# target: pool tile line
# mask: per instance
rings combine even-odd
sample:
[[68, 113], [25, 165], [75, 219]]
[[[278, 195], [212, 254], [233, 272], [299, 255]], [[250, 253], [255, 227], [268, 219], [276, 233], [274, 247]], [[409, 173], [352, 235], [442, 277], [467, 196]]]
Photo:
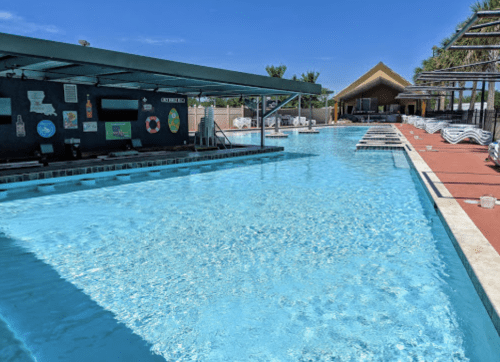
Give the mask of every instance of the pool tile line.
[[[420, 180], [433, 202], [438, 215], [442, 221], [449, 236], [486, 310], [492, 321], [495, 328], [500, 336], [500, 277], [500, 256], [479, 229], [472, 221], [456, 200], [416, 150], [406, 152]], [[395, 127], [403, 142], [409, 144], [405, 136]]]

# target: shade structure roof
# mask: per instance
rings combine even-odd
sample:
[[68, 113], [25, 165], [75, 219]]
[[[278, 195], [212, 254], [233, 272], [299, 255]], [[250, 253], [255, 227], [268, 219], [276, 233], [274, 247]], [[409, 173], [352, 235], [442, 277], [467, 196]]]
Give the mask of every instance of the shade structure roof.
[[418, 75], [417, 80], [422, 81], [452, 82], [461, 81], [496, 81], [500, 80], [500, 73], [496, 72], [473, 72], [435, 71], [430, 72], [422, 72]]
[[416, 86], [409, 86], [405, 88], [405, 91], [409, 92], [420, 91], [429, 91], [427, 92], [434, 91], [442, 91], [446, 92], [453, 91], [459, 91], [472, 90], [472, 88], [460, 87], [454, 87], [438, 86], [422, 85], [418, 85]]
[[49, 81], [131, 89], [141, 89], [151, 91], [173, 93], [189, 96], [231, 97], [306, 94], [321, 94], [321, 85], [239, 72], [160, 59], [89, 47], [8, 34], [0, 32], [0, 76], [17, 77]]
[[358, 96], [367, 91], [379, 85], [385, 85], [400, 91], [402, 91], [406, 88], [404, 86], [393, 82], [382, 77], [379, 77], [375, 79], [360, 86], [349, 92], [344, 94], [343, 99], [352, 98]]
[[348, 99], [356, 96], [369, 89], [381, 84], [389, 86], [401, 91], [403, 91], [405, 87], [412, 84], [406, 80], [383, 63], [381, 62], [366, 73], [350, 85], [336, 95], [334, 98], [337, 101]]
[[[470, 30], [477, 30], [493, 26], [497, 26], [499, 24], [500, 12], [499, 10], [490, 10], [488, 11], [479, 11], [473, 14], [469, 19], [462, 29], [458, 29], [456, 33], [444, 47], [443, 50], [451, 49], [452, 50], [495, 50], [500, 49], [500, 45], [491, 45], [487, 44], [481, 45], [462, 45], [454, 46], [453, 44], [458, 40], [462, 38], [481, 38], [500, 37], [500, 33], [496, 32], [466, 32]], [[476, 22], [481, 19], [493, 19], [498, 19], [484, 24], [475, 25]]]
[[420, 99], [429, 99], [438, 98], [441, 96], [428, 94], [408, 93], [400, 93], [394, 98], [399, 99], [415, 99], [413, 100]]

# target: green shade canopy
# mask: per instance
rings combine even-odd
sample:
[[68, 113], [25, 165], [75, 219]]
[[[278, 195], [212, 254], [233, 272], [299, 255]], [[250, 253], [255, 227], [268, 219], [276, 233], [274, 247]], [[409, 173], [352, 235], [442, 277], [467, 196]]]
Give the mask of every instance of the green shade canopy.
[[65, 83], [82, 84], [91, 84], [108, 87], [174, 93], [189, 96], [231, 97], [306, 94], [321, 95], [321, 85], [207, 67], [95, 48], [8, 34], [0, 32], [0, 76], [17, 77]]

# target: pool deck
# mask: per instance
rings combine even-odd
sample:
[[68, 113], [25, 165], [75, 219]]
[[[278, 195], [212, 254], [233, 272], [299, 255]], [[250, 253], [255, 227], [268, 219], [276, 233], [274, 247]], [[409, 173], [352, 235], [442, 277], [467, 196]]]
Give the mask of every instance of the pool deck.
[[[500, 206], [498, 205], [493, 209], [484, 209], [478, 204], [468, 204], [465, 200], [479, 201], [479, 197], [488, 194], [500, 198], [500, 170], [494, 167], [492, 162], [484, 160], [488, 157], [487, 147], [469, 143], [463, 143], [452, 145], [443, 140], [440, 133], [432, 134], [408, 124], [394, 124], [394, 128], [400, 131], [400, 136], [408, 144], [407, 153], [433, 201], [438, 214], [445, 222], [445, 226], [464, 265], [498, 333], [500, 334], [500, 249]], [[432, 150], [427, 150], [427, 146], [432, 146]]]
[[[500, 167], [496, 167], [492, 161], [485, 161], [488, 157], [488, 146], [482, 146], [471, 143], [462, 143], [455, 145], [449, 144], [441, 137], [440, 133], [430, 134], [413, 126], [404, 124], [398, 127], [415, 149], [438, 177], [451, 194], [496, 250], [500, 253], [500, 206], [498, 205], [493, 209], [482, 209], [479, 204], [470, 204], [464, 201], [469, 200], [479, 201], [480, 196], [491, 194], [500, 200]], [[432, 146], [432, 152], [425, 149], [428, 145]], [[418, 140], [413, 136], [419, 136]]]

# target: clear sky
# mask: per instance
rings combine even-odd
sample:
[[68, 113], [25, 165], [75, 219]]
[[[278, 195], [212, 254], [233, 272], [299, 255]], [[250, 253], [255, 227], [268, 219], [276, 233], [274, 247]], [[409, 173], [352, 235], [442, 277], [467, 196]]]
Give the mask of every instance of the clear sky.
[[243, 1], [234, 0], [198, 1], [144, 0], [140, 1], [120, 0], [88, 0], [84, 2], [55, 0], [43, 1], [17, 0], [0, 4], [0, 32], [46, 39], [76, 44], [79, 39], [85, 39], [95, 47], [189, 63], [264, 75], [266, 65], [284, 65], [288, 67], [285, 78], [311, 70], [320, 72], [319, 83], [337, 93], [381, 61], [408, 80], [412, 82], [413, 69], [432, 53], [432, 47], [454, 32], [457, 24], [469, 17], [472, 0], [423, 0], [417, 1], [395, 0], [321, 1], [311, 0], [301, 1], [263, 0]]

